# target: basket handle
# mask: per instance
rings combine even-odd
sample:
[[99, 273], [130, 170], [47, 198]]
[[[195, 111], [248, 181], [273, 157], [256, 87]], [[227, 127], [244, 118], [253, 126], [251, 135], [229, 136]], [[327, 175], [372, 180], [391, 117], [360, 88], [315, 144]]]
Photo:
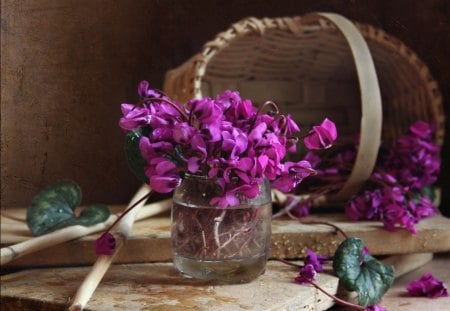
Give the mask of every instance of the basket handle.
[[374, 63], [369, 49], [365, 40], [357, 28], [351, 21], [340, 15], [332, 13], [312, 13], [304, 17], [308, 18], [319, 19], [324, 19], [335, 25], [345, 38], [351, 50], [355, 65], [359, 83], [361, 96], [362, 112], [360, 131], [360, 145], [352, 171], [347, 181], [338, 193], [327, 197], [327, 201], [334, 202], [342, 202], [347, 200], [360, 189], [362, 185], [371, 175], [375, 165], [381, 140], [382, 120], [382, 106], [380, 90]]

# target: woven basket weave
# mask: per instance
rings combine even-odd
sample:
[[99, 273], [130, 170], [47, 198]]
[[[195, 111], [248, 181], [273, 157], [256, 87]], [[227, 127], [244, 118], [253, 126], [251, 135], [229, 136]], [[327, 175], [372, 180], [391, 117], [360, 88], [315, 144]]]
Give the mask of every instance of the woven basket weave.
[[266, 18], [262, 19], [248, 18], [234, 24], [226, 31], [218, 34], [214, 40], [206, 43], [201, 51], [179, 67], [168, 72], [163, 89], [172, 98], [184, 103], [192, 98], [211, 97], [227, 89], [238, 90], [243, 98], [249, 98], [257, 104], [269, 100], [275, 101], [283, 112], [290, 113], [302, 127], [303, 132], [308, 126], [319, 123], [326, 116], [337, 123], [341, 142], [353, 138], [360, 132], [360, 147], [352, 172], [343, 188], [329, 200], [334, 201], [344, 201], [354, 194], [370, 175], [375, 164], [380, 141], [391, 142], [405, 133], [410, 125], [419, 119], [436, 124], [436, 143], [442, 145], [444, 133], [444, 116], [441, 96], [436, 81], [432, 78], [426, 65], [408, 48], [399, 40], [372, 26], [354, 23], [339, 15], [330, 13], [315, 13], [300, 17]]

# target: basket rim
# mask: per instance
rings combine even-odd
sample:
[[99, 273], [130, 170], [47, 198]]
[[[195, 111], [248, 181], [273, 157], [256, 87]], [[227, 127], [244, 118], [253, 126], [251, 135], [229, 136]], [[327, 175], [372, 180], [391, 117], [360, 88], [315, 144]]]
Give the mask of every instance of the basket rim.
[[[167, 72], [166, 77], [166, 82], [179, 70], [189, 70], [192, 74], [191, 80], [192, 88], [187, 91], [187, 99], [202, 97], [202, 79], [207, 71], [208, 62], [219, 52], [227, 47], [236, 37], [255, 34], [262, 35], [268, 30], [279, 29], [300, 36], [306, 31], [319, 31], [336, 29], [336, 27], [323, 18], [314, 20], [306, 15], [287, 17], [265, 18], [247, 17], [242, 19], [230, 25], [228, 29], [219, 33], [211, 40], [206, 42], [198, 53], [193, 56], [180, 66]], [[397, 53], [414, 71], [420, 79], [425, 89], [428, 102], [432, 108], [433, 119], [436, 124], [435, 142], [440, 146], [444, 144], [445, 126], [445, 115], [444, 113], [442, 95], [437, 82], [433, 77], [427, 65], [420, 59], [416, 53], [407, 46], [399, 39], [372, 25], [352, 21], [361, 33], [366, 41], [378, 44], [389, 50]]]

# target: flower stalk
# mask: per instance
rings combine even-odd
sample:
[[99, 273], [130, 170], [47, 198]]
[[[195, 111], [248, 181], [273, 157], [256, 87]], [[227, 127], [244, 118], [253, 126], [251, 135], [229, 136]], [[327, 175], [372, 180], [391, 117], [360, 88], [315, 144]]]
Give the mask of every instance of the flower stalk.
[[149, 195], [148, 186], [143, 185], [131, 200], [130, 203], [120, 217], [120, 221], [116, 222], [117, 226], [114, 235], [117, 242], [116, 247], [112, 255], [100, 255], [97, 259], [94, 265], [79, 288], [69, 309], [69, 311], [78, 311], [83, 310], [89, 300], [106, 272], [112, 263], [115, 257], [119, 252], [121, 248], [126, 242], [131, 232], [136, 216], [140, 209], [144, 206], [145, 200]]

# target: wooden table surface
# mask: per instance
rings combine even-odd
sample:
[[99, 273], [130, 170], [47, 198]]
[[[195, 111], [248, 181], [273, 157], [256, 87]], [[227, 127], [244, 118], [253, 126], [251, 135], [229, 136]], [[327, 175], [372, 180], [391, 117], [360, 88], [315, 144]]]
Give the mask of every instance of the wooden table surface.
[[[278, 310], [308, 310], [312, 311], [327, 310], [348, 310], [332, 305], [331, 301], [312, 287], [298, 285], [292, 282], [297, 273], [297, 269], [270, 260], [266, 274], [250, 284], [221, 286], [195, 284], [180, 277], [169, 263], [118, 265], [112, 267], [90, 301], [86, 310], [149, 310], [153, 311], [218, 310]], [[33, 269], [5, 275], [1, 278], [1, 311], [20, 310], [41, 310], [50, 311], [66, 309], [78, 286], [89, 269], [85, 267], [73, 268]], [[435, 299], [408, 297], [405, 287], [411, 280], [420, 278], [426, 271], [450, 286], [450, 253], [435, 254], [434, 259], [421, 267], [398, 278], [380, 303], [390, 311], [424, 310], [431, 311], [441, 311], [450, 310], [450, 297]], [[337, 278], [323, 273], [316, 281], [331, 292], [336, 292]]]
[[[372, 255], [394, 255], [426, 252], [431, 253], [450, 251], [450, 219], [439, 215], [424, 219], [417, 225], [418, 233], [413, 235], [405, 230], [390, 232], [384, 229], [382, 222], [366, 221], [352, 222], [344, 214], [320, 214], [310, 218], [330, 222], [340, 227], [347, 235], [362, 238]], [[337, 247], [344, 238], [336, 233], [334, 229], [323, 225], [305, 225], [289, 219], [274, 219], [272, 223], [272, 238], [270, 252], [270, 258], [304, 258], [307, 247], [322, 255], [332, 256]], [[163, 214], [136, 222], [132, 233], [115, 262], [124, 264], [154, 262], [170, 262], [172, 258], [172, 252], [170, 236], [170, 220], [168, 214]], [[100, 232], [72, 241], [54, 246], [47, 249], [18, 258], [9, 263], [7, 267], [22, 268], [53, 266], [70, 266], [91, 265], [96, 259], [93, 245]], [[33, 238], [25, 223], [1, 217], [1, 247], [7, 246]], [[25, 218], [25, 209], [11, 209], [7, 212], [19, 218]], [[122, 211], [124, 206], [115, 206], [112, 211]], [[158, 252], [153, 251], [158, 248]]]

